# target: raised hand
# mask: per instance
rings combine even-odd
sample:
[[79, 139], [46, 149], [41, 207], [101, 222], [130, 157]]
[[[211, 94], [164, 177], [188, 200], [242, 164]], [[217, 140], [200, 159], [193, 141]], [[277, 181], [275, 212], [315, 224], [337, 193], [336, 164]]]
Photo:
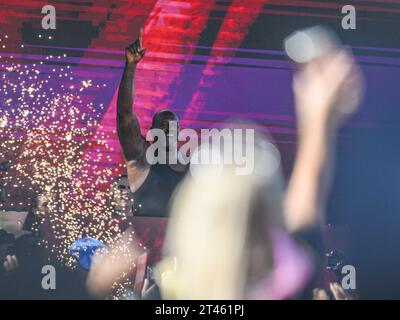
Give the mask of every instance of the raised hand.
[[125, 55], [127, 64], [136, 64], [140, 62], [143, 58], [147, 49], [146, 48], [142, 48], [142, 40], [143, 28], [141, 28], [140, 31], [139, 38], [137, 39], [130, 45], [125, 49]]
[[348, 115], [355, 111], [360, 99], [362, 91], [362, 82], [360, 72], [357, 66], [354, 62], [351, 53], [344, 50], [338, 50], [328, 56], [314, 60], [303, 67], [296, 75], [294, 79], [293, 86], [295, 96], [297, 112], [300, 129], [312, 126], [318, 122], [326, 124], [337, 124]]

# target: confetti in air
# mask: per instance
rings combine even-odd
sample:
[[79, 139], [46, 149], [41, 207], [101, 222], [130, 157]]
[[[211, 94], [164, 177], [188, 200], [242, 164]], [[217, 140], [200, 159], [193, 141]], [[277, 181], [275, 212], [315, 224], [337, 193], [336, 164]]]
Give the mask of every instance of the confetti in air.
[[47, 55], [42, 61], [20, 63], [17, 58], [6, 52], [8, 37], [4, 36], [1, 39], [2, 46], [0, 70], [1, 83], [0, 92], [0, 137], [1, 141], [0, 154], [0, 161], [9, 161], [13, 163], [12, 169], [1, 174], [0, 179], [6, 191], [6, 199], [18, 199], [8, 204], [9, 208], [0, 202], [0, 210], [17, 210], [29, 207], [33, 199], [38, 195], [40, 222], [36, 227], [46, 231], [41, 244], [63, 262], [72, 265], [73, 259], [68, 253], [68, 248], [72, 242], [83, 237], [93, 237], [110, 245], [121, 234], [117, 221], [112, 217], [107, 199], [108, 188], [116, 173], [113, 167], [101, 165], [112, 161], [107, 152], [97, 152], [95, 159], [92, 154], [85, 156], [84, 150], [88, 146], [102, 146], [102, 150], [109, 150], [107, 143], [108, 137], [103, 133], [95, 143], [91, 139], [99, 124], [99, 109], [103, 106], [86, 100], [80, 95], [87, 90], [92, 90], [95, 96], [98, 89], [105, 86], [90, 79], [76, 80], [70, 66], [60, 62], [64, 56]]

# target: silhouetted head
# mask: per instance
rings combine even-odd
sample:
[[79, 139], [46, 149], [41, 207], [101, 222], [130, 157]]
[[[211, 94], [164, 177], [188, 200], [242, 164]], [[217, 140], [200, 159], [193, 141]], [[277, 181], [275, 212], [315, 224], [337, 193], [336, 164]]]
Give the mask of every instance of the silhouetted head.
[[174, 120], [177, 124], [178, 131], [179, 129], [179, 119], [177, 115], [172, 111], [168, 110], [161, 110], [154, 115], [152, 120], [152, 124], [151, 128], [154, 129], [160, 129], [164, 131], [167, 135], [169, 132], [169, 122]]
[[165, 133], [167, 141], [166, 142], [168, 147], [170, 141], [170, 137], [174, 137], [172, 138], [173, 142], [178, 140], [179, 130], [179, 119], [177, 115], [172, 111], [168, 110], [163, 110], [158, 112], [153, 116], [151, 129], [160, 129]]

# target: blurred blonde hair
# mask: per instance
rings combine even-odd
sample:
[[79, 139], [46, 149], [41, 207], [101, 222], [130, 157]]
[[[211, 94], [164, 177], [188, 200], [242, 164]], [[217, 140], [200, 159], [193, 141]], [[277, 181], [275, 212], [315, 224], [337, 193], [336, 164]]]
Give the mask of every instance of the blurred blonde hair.
[[245, 297], [248, 290], [266, 276], [272, 265], [271, 225], [282, 225], [281, 211], [282, 187], [279, 153], [273, 145], [266, 141], [256, 141], [255, 167], [251, 175], [236, 175], [236, 165], [223, 165], [221, 173], [208, 166], [201, 167], [200, 175], [193, 176], [188, 174], [178, 189], [172, 205], [171, 218], [166, 241], [166, 251], [169, 257], [173, 257], [175, 262], [173, 267], [166, 258], [160, 266], [159, 273], [163, 298], [170, 299], [240, 299]]

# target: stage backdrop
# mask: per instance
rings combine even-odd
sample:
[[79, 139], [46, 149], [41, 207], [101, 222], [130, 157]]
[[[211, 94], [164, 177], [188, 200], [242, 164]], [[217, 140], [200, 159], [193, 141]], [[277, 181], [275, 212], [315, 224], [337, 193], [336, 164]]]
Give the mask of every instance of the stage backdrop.
[[[116, 94], [124, 63], [124, 48], [138, 36], [139, 28], [144, 27], [143, 41], [148, 50], [136, 76], [134, 106], [145, 132], [155, 111], [166, 108], [176, 111], [182, 119], [182, 127], [202, 128], [219, 127], [229, 118], [243, 118], [256, 123], [270, 133], [282, 154], [283, 167], [286, 175], [290, 173], [296, 146], [296, 136], [291, 81], [294, 65], [287, 60], [282, 49], [283, 39], [295, 30], [317, 24], [327, 25], [338, 33], [344, 44], [351, 47], [364, 72], [367, 91], [360, 112], [347, 122], [339, 137], [337, 172], [329, 209], [329, 221], [339, 223], [358, 222], [367, 215], [393, 215], [399, 210], [398, 184], [399, 172], [397, 165], [400, 155], [398, 150], [400, 54], [400, 2], [395, 0], [319, 1], [279, 0], [138, 0], [60, 1], [23, 0], [0, 2], [1, 107], [0, 116], [1, 140], [0, 160], [13, 160], [14, 166], [6, 178], [6, 201], [1, 206], [19, 209], [28, 206], [35, 189], [58, 186], [67, 188], [71, 180], [81, 188], [105, 189], [113, 178], [124, 171], [121, 153], [115, 131]], [[342, 7], [347, 4], [354, 5], [357, 11], [357, 30], [342, 30]], [[43, 5], [52, 4], [56, 10], [56, 29], [43, 30], [41, 23]]]

